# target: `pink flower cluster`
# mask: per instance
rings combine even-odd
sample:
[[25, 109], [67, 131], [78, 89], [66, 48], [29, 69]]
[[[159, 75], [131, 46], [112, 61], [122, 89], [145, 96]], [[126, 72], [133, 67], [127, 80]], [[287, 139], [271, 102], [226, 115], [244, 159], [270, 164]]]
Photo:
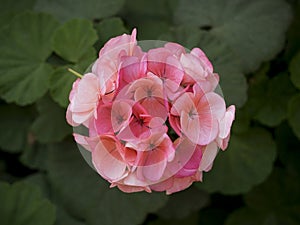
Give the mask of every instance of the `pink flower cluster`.
[[182, 190], [190, 186], [193, 182], [202, 180], [202, 172], [210, 170], [219, 148], [223, 150], [227, 148], [231, 127], [235, 113], [235, 107], [231, 106], [226, 109], [225, 101], [221, 96], [214, 92], [219, 82], [219, 78], [205, 54], [199, 48], [195, 48], [188, 52], [181, 45], [174, 43], [167, 43], [163, 47], [151, 49], [147, 52], [143, 52], [136, 42], [136, 29], [131, 34], [115, 37], [108, 41], [100, 51], [98, 59], [94, 63], [90, 73], [85, 74], [82, 78], [75, 81], [69, 97], [70, 102], [67, 112], [67, 122], [73, 126], [83, 125], [88, 128], [89, 134], [85, 136], [74, 133], [75, 141], [91, 152], [93, 166], [100, 175], [114, 186], [125, 192], [150, 191], [165, 191], [169, 194]]

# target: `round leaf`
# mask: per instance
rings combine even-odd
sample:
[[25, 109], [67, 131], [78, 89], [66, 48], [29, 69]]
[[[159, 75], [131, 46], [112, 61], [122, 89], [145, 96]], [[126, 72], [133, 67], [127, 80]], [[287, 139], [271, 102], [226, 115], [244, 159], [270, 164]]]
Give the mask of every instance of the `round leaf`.
[[123, 4], [124, 0], [87, 0], [83, 1], [79, 0], [58, 0], [54, 1], [50, 0], [37, 0], [35, 9], [39, 11], [51, 13], [61, 20], [64, 21], [74, 18], [100, 19], [111, 16], [115, 14], [119, 11]]
[[[287, 99], [288, 99], [296, 92], [287, 74], [283, 73], [273, 78], [268, 82], [268, 86], [265, 95], [261, 96], [262, 95], [257, 95], [257, 103], [262, 99], [261, 105], [256, 113], [255, 118], [263, 124], [269, 126], [273, 127], [279, 125], [287, 116], [287, 107], [288, 103]], [[266, 89], [264, 85], [262, 85], [262, 88]]]
[[49, 98], [42, 98], [37, 104], [37, 108], [39, 112], [39, 115], [32, 125], [31, 128], [38, 141], [42, 143], [56, 142], [60, 141], [68, 135], [72, 133], [72, 129], [67, 123], [65, 117], [65, 109], [62, 108], [55, 103]]
[[67, 22], [57, 29], [53, 37], [53, 48], [56, 53], [64, 59], [74, 63], [78, 62], [83, 59], [84, 56], [86, 56], [88, 51], [91, 51], [91, 48], [97, 39], [97, 35], [95, 30], [93, 29], [93, 25], [90, 21], [82, 19], [74, 19]]
[[272, 59], [283, 47], [285, 38], [285, 34], [291, 19], [291, 10], [288, 4], [283, 0], [255, 0], [251, 1], [243, 0], [232, 0], [228, 1], [218, 0], [180, 0], [178, 8], [174, 16], [175, 22], [179, 24], [192, 25], [198, 26], [200, 29], [207, 30], [211, 34], [217, 37], [230, 46], [235, 53], [237, 53], [237, 57], [241, 60], [244, 72], [248, 72], [256, 70], [260, 63]]
[[199, 190], [197, 190], [197, 188], [192, 187], [182, 192], [177, 193], [170, 196], [166, 205], [158, 211], [158, 215], [163, 218], [168, 219], [182, 219], [186, 217], [193, 212], [197, 211], [207, 205], [209, 201], [209, 196], [206, 192]]
[[67, 67], [61, 67], [53, 71], [55, 72], [51, 74], [50, 79], [50, 93], [53, 99], [61, 106], [66, 108], [68, 106], [69, 102], [69, 95], [72, 88], [73, 83], [77, 78], [67, 70]]
[[104, 20], [95, 25], [95, 28], [99, 37], [99, 39], [96, 44], [97, 49], [100, 49], [109, 39], [122, 34], [124, 33], [128, 33], [128, 31], [125, 27], [124, 23], [123, 23], [122, 19], [121, 19], [117, 17], [113, 17], [113, 18], [104, 19]]
[[34, 186], [28, 184], [22, 183], [17, 183], [10, 185], [6, 183], [0, 182], [0, 199], [1, 197], [0, 211], [1, 225], [18, 225], [22, 224], [31, 225], [41, 224], [46, 225], [50, 225], [54, 224], [55, 220], [55, 209], [53, 205], [47, 200], [41, 196], [39, 189]]
[[238, 194], [247, 192], [254, 186], [265, 180], [272, 170], [276, 154], [276, 148], [271, 136], [269, 133], [262, 129], [254, 128], [256, 129], [250, 129], [244, 133], [232, 135], [228, 149], [224, 152], [220, 152], [217, 157], [211, 171], [204, 175], [203, 183], [198, 184], [198, 187], [203, 188], [209, 192], [213, 192], [217, 191], [226, 194]]
[[0, 53], [0, 96], [8, 102], [15, 102], [20, 105], [26, 105], [34, 102], [45, 94], [48, 88], [48, 77], [52, 70], [51, 66], [44, 62], [51, 53], [51, 37], [58, 24], [51, 15], [28, 13], [24, 13], [13, 20], [9, 26], [1, 30], [0, 35]]
[[0, 147], [3, 149], [13, 153], [21, 151], [27, 143], [28, 133], [29, 128], [32, 120], [31, 111], [29, 108], [22, 108], [12, 105], [0, 105], [0, 122], [1, 126], [0, 135]]

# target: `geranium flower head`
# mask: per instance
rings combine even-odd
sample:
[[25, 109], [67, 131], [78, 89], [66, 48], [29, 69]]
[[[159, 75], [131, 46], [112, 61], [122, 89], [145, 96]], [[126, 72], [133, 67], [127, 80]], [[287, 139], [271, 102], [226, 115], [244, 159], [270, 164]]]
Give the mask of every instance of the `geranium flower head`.
[[136, 28], [131, 35], [124, 34], [109, 40], [99, 52], [99, 56], [88, 73], [84, 74], [82, 78], [75, 81], [70, 95], [70, 104], [67, 110], [67, 121], [73, 126], [81, 126], [88, 131], [86, 135], [74, 133], [75, 141], [91, 154], [91, 164], [100, 176], [109, 182], [111, 187], [116, 187], [127, 193], [142, 191], [150, 192], [155, 191], [164, 191], [169, 194], [186, 189], [194, 182], [202, 182], [202, 173], [210, 171], [219, 149], [225, 150], [229, 143], [231, 127], [235, 116], [235, 106], [226, 107], [224, 98], [215, 92], [217, 88], [220, 78], [218, 74], [214, 72], [213, 65], [201, 49], [195, 48], [190, 51], [178, 44], [170, 42], [144, 52], [136, 40]]

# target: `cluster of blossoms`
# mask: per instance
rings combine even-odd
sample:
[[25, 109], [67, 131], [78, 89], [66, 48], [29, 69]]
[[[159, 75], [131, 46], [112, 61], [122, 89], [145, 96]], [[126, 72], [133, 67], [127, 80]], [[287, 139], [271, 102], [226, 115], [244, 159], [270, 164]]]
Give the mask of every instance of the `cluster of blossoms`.
[[136, 40], [136, 29], [131, 34], [115, 37], [108, 41], [100, 51], [98, 58], [93, 65], [91, 71], [75, 81], [69, 98], [70, 102], [67, 112], [67, 122], [75, 127], [80, 125], [87, 127], [89, 132], [86, 136], [74, 133], [75, 141], [91, 152], [93, 167], [102, 177], [111, 183], [111, 187], [117, 186], [123, 192], [152, 191], [165, 191], [169, 194], [182, 190], [190, 186], [193, 182], [202, 180], [202, 172], [210, 170], [219, 148], [223, 150], [227, 148], [231, 127], [235, 112], [235, 106], [226, 107], [224, 100], [221, 96], [214, 92], [219, 82], [219, 76], [213, 72], [213, 66], [205, 55], [199, 48], [195, 48], [188, 52], [181, 45], [174, 43], [166, 43], [163, 47], [151, 49], [147, 52], [143, 52]]

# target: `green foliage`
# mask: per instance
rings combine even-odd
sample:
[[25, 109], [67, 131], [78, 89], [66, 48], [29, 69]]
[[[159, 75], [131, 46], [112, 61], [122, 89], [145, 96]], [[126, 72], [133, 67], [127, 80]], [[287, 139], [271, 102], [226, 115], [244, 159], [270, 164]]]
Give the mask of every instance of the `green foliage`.
[[[154, 212], [166, 203], [167, 197], [163, 194], [153, 194], [139, 193], [128, 195], [116, 189], [109, 190], [109, 184], [100, 177], [84, 161], [73, 143], [64, 142], [60, 144], [52, 145], [49, 150], [48, 155], [47, 169], [49, 174], [49, 178], [56, 196], [67, 211], [74, 215], [76, 215], [80, 218], [85, 220], [89, 224], [99, 224], [99, 219], [101, 219], [101, 224], [106, 225], [114, 224], [117, 225], [124, 225], [139, 224], [144, 220], [147, 213]], [[64, 154], [60, 154], [63, 150]]]
[[253, 186], [262, 182], [271, 173], [276, 154], [276, 148], [271, 136], [268, 132], [260, 128], [253, 128], [244, 133], [232, 135], [230, 144], [226, 152], [220, 152], [215, 161], [213, 169], [209, 173], [205, 174], [203, 183], [196, 184], [199, 188], [203, 188], [209, 192], [213, 192], [217, 191], [226, 194], [236, 194], [248, 192]]
[[[158, 215], [166, 219], [183, 219], [188, 216], [191, 212], [197, 211], [202, 208], [208, 205], [209, 200], [209, 196], [206, 192], [198, 190], [197, 189], [192, 187], [193, 188], [191, 188], [184, 192], [180, 192], [170, 196], [167, 203], [166, 202], [165, 206], [158, 211]], [[177, 206], [180, 205], [180, 207]]]
[[262, 184], [254, 189], [245, 196], [246, 207], [238, 210], [231, 215], [227, 220], [226, 225], [263, 225], [267, 224], [274, 225], [278, 224], [295, 225], [299, 224], [300, 214], [300, 195], [299, 191], [300, 187], [299, 179], [296, 175], [287, 174], [283, 171], [279, 170], [275, 170], [275, 172]]
[[296, 136], [300, 139], [300, 112], [299, 114], [300, 108], [300, 94], [299, 94], [295, 96], [289, 101], [288, 114], [288, 119], [289, 123], [293, 130]]
[[[86, 0], [26, 0], [22, 1], [0, 0], [0, 200], [0, 225], [29, 224], [83, 225], [153, 225], [157, 224], [246, 225], [300, 225], [300, 185], [299, 181], [300, 171], [299, 161], [300, 153], [300, 47], [299, 43], [300, 17], [300, 1], [270, 0], [209, 0]], [[101, 47], [112, 37], [131, 32], [132, 28], [138, 28], [138, 40], [162, 40], [178, 42], [188, 48], [199, 47], [207, 54], [220, 78], [220, 84], [227, 104], [234, 104], [238, 107], [228, 150], [220, 152], [211, 171], [203, 175], [203, 183], [198, 183], [186, 191], [168, 196], [161, 193], [148, 193], [125, 194], [112, 187], [87, 165], [73, 141], [72, 130], [65, 121], [65, 112], [69, 102], [69, 93], [76, 78], [66, 69], [71, 68], [83, 74], [94, 61]], [[12, 185], [1, 181], [9, 181]]]
[[290, 64], [290, 67], [289, 67], [291, 75], [291, 79], [294, 85], [299, 89], [300, 89], [300, 51], [292, 60]]
[[26, 105], [34, 102], [45, 94], [48, 89], [48, 77], [53, 70], [51, 66], [45, 62], [51, 53], [51, 37], [58, 24], [52, 16], [44, 14], [30, 13], [25, 13], [16, 17], [6, 29], [2, 29], [0, 33], [0, 53], [0, 96], [8, 102], [14, 102], [20, 105]]
[[32, 114], [30, 108], [20, 107], [13, 105], [0, 105], [0, 116], [1, 114], [0, 121], [1, 125], [0, 136], [0, 146], [2, 149], [13, 153], [22, 151], [22, 148], [26, 147], [28, 137], [29, 129], [30, 125], [32, 121]]
[[37, 187], [27, 184], [21, 182], [10, 185], [4, 182], [0, 182], [0, 193], [1, 201], [0, 212], [1, 224], [6, 225], [19, 225], [23, 224], [30, 225], [42, 224], [47, 225], [53, 225], [55, 221], [55, 207], [46, 199], [42, 197]]
[[55, 16], [60, 20], [65, 21], [74, 18], [85, 18], [93, 20], [94, 19], [100, 19], [105, 18], [111, 16], [115, 14], [119, 11], [123, 4], [124, 0], [88, 0], [84, 1], [78, 0], [37, 0], [35, 7], [36, 10], [53, 14]]
[[221, 41], [226, 43], [237, 55], [237, 57], [241, 60], [243, 71], [248, 72], [257, 69], [262, 61], [266, 61], [271, 59], [281, 50], [284, 43], [285, 36], [285, 32], [291, 19], [291, 11], [289, 6], [284, 0], [255, 0], [251, 1], [243, 0], [230, 1], [214, 0], [209, 1], [201, 0], [191, 0], [185, 1], [181, 0], [175, 15], [175, 23], [182, 24], [193, 25], [205, 30], [209, 29], [208, 33], [210, 33]]
[[97, 49], [99, 50], [109, 39], [119, 35], [121, 35], [124, 33], [128, 33], [128, 31], [124, 24], [124, 23], [121, 18], [115, 17], [111, 18], [105, 19], [95, 25], [95, 30], [96, 28], [97, 32], [99, 38], [96, 44]]
[[[89, 55], [93, 55], [94, 51], [95, 51], [92, 47], [97, 39], [97, 35], [95, 30], [93, 29], [93, 25], [90, 21], [81, 19], [74, 19], [67, 22], [57, 29], [53, 37], [53, 50], [60, 56], [64, 59], [68, 61], [73, 63], [77, 63], [85, 59], [84, 56]], [[92, 51], [92, 54], [88, 53]]]
[[[37, 102], [37, 108], [39, 115], [33, 123], [31, 127], [33, 133], [39, 142], [44, 143], [54, 142], [61, 141], [63, 138], [72, 133], [72, 129], [67, 123], [65, 117], [65, 110], [56, 104], [49, 98], [46, 97]], [[47, 129], [43, 126], [47, 123]]]

